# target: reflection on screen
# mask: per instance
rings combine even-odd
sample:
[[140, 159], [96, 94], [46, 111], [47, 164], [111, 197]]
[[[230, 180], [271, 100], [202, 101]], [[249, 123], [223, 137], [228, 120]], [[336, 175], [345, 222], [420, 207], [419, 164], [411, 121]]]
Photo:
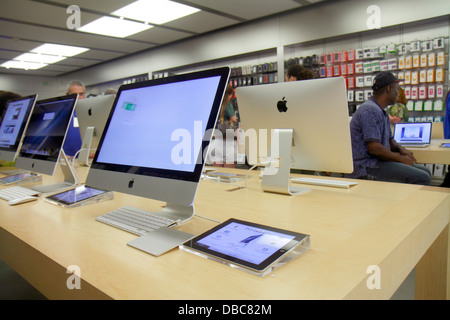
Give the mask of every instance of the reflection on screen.
[[394, 139], [398, 142], [402, 143], [403, 142], [417, 142], [426, 143], [429, 141], [431, 134], [430, 127], [432, 126], [428, 123], [408, 123], [404, 124], [397, 124], [395, 135]]
[[80, 186], [70, 191], [69, 191], [54, 195], [52, 197], [60, 201], [71, 204], [77, 202], [93, 197], [100, 194], [104, 193], [106, 191], [91, 188], [84, 186]]
[[5, 177], [0, 179], [3, 183], [7, 184], [8, 183], [13, 183], [19, 181], [20, 181], [33, 177], [37, 176], [37, 174], [28, 172], [24, 172], [26, 173], [22, 173]]
[[212, 77], [126, 90], [121, 91], [112, 117], [98, 155], [97, 162], [122, 165], [193, 172], [201, 149], [203, 136], [206, 128], [221, 76]]
[[255, 264], [259, 264], [269, 257], [275, 252], [291, 241], [295, 236], [266, 230], [233, 222], [198, 241], [197, 244], [204, 246], [211, 250], [242, 260]]
[[30, 121], [21, 151], [21, 156], [26, 157], [34, 157], [43, 159], [54, 160], [58, 158], [60, 151], [71, 115], [72, 111], [73, 99], [64, 100], [46, 103], [41, 103], [37, 102], [32, 115]]
[[15, 101], [9, 103], [5, 112], [3, 120], [0, 127], [0, 147], [7, 148], [16, 144], [21, 137], [19, 136], [20, 130], [23, 124], [27, 121], [26, 117], [28, 109], [33, 102], [34, 98], [30, 98], [30, 99]]

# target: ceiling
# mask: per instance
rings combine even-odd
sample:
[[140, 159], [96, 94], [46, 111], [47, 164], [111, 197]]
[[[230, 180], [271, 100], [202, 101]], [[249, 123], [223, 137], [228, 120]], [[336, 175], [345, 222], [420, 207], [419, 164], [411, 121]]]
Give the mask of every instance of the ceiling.
[[253, 20], [292, 10], [297, 10], [316, 3], [330, 0], [171, 0], [176, 2], [194, 7], [201, 10], [193, 14], [161, 25], [155, 25], [149, 29], [124, 38], [116, 38], [77, 31], [68, 27], [68, 22], [72, 21], [73, 11], [66, 12], [69, 6], [76, 5], [80, 8], [80, 25], [82, 26], [103, 16], [111, 16], [112, 12], [131, 3], [136, 0], [1, 0], [0, 19], [0, 65], [45, 43], [69, 45], [89, 48], [88, 51], [36, 70], [26, 70], [0, 67], [0, 74], [17, 74], [47, 76], [59, 76], [127, 55], [146, 50], [180, 40], [244, 23]]

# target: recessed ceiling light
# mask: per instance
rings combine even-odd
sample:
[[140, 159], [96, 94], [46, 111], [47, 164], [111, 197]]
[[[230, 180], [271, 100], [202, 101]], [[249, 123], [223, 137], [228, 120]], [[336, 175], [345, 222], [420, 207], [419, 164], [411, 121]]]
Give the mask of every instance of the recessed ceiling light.
[[89, 50], [89, 48], [80, 47], [56, 44], [46, 43], [30, 51], [30, 52], [37, 53], [55, 55], [61, 56], [68, 57], [74, 56]]
[[194, 13], [200, 11], [199, 9], [186, 5], [167, 0], [139, 0], [113, 12], [112, 15], [115, 15], [127, 18], [155, 24], [162, 24]]
[[13, 59], [15, 60], [27, 62], [32, 62], [49, 64], [58, 62], [67, 58], [65, 57], [53, 55], [50, 55], [34, 53], [25, 53]]
[[26, 62], [22, 61], [10, 60], [11, 61], [4, 62], [1, 66], [10, 69], [8, 68], [21, 69], [30, 70], [34, 70], [47, 66], [47, 64], [44, 64], [32, 62]]
[[87, 48], [64, 45], [47, 43], [39, 46], [27, 53], [22, 54], [12, 60], [6, 62], [0, 65], [1, 67], [10, 68], [30, 70], [35, 70], [46, 66], [50, 64], [58, 62], [67, 58], [81, 53], [90, 50]]
[[98, 34], [116, 37], [123, 38], [142, 31], [152, 28], [152, 26], [141, 23], [116, 18], [108, 17], [102, 17], [87, 24], [77, 29], [79, 31]]

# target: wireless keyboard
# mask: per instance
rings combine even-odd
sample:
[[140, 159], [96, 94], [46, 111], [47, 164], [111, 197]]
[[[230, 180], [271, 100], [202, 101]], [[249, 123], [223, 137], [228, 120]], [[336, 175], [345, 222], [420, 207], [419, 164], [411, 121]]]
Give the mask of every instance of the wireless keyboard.
[[34, 190], [19, 186], [13, 186], [15, 187], [11, 187], [1, 190], [0, 191], [0, 199], [2, 199], [6, 201], [23, 198], [30, 196], [35, 196], [40, 194], [39, 192]]
[[356, 182], [352, 182], [336, 180], [327, 179], [309, 178], [291, 178], [291, 181], [298, 183], [309, 184], [315, 185], [332, 187], [343, 188], [349, 189], [351, 186], [359, 184]]
[[129, 232], [140, 236], [146, 233], [162, 227], [169, 227], [177, 223], [176, 221], [153, 214], [150, 212], [136, 208], [126, 206], [98, 217], [95, 219], [98, 221], [112, 226]]

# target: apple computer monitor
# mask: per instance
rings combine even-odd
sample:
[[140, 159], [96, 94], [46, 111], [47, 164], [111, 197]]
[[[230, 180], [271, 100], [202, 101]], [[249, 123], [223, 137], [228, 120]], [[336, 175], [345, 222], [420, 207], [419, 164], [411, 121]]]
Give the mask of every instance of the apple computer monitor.
[[0, 126], [0, 159], [7, 161], [15, 161], [19, 152], [27, 126], [29, 121], [30, 115], [35, 105], [37, 95], [30, 95], [30, 96], [13, 99], [7, 102], [4, 114]]
[[77, 94], [62, 96], [37, 101], [30, 118], [29, 124], [16, 163], [16, 167], [26, 170], [48, 175], [53, 175], [59, 160], [61, 153], [67, 165], [61, 166], [65, 177], [64, 183], [52, 186], [41, 186], [44, 188], [33, 187], [33, 189], [43, 192], [51, 192], [61, 188], [71, 186], [75, 184], [76, 180], [72, 170], [62, 149], [67, 131], [75, 106], [77, 99]]
[[[281, 193], [294, 194], [308, 191], [310, 189], [298, 189], [289, 185], [290, 168], [296, 169], [343, 173], [352, 173], [353, 167], [350, 132], [348, 117], [348, 107], [345, 82], [344, 78], [326, 78], [237, 88], [236, 95], [240, 114], [241, 122], [246, 138], [247, 159], [250, 165], [267, 160], [268, 148], [266, 142], [267, 137], [271, 137], [271, 154], [264, 173], [262, 186], [263, 190]], [[272, 161], [279, 157], [279, 163], [275, 166]]]
[[81, 149], [78, 156], [78, 163], [81, 165], [89, 166], [89, 155], [97, 149], [100, 138], [102, 134], [116, 95], [103, 95], [105, 96], [100, 96], [79, 100], [76, 105], [76, 111], [82, 143]]
[[225, 67], [124, 85], [120, 86], [86, 180], [86, 185], [101, 189], [111, 190], [167, 202], [164, 214], [173, 215], [172, 219], [183, 222], [193, 217], [193, 204], [204, 162], [205, 150], [211, 138], [229, 75], [229, 68]]

